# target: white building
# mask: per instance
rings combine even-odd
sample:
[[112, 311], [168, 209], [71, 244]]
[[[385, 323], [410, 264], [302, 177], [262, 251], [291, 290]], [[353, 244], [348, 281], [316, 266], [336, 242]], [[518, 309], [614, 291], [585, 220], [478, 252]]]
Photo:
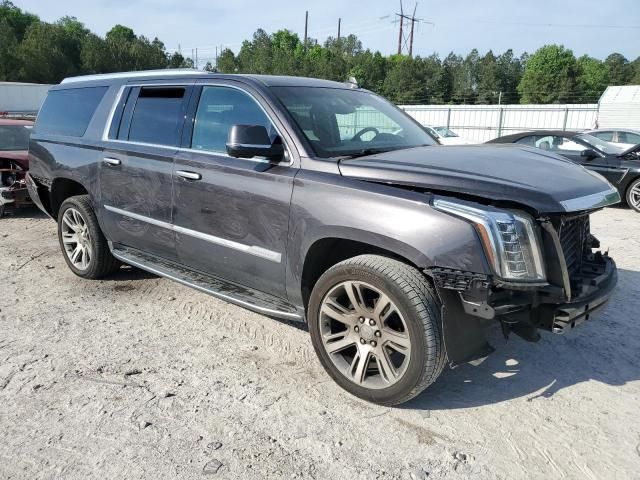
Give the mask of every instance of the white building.
[[10, 82], [0, 82], [0, 113], [23, 113], [36, 114], [42, 104], [51, 85], [30, 83]]
[[600, 98], [598, 106], [598, 128], [621, 128], [640, 130], [640, 85], [632, 85], [628, 86], [609, 86]]

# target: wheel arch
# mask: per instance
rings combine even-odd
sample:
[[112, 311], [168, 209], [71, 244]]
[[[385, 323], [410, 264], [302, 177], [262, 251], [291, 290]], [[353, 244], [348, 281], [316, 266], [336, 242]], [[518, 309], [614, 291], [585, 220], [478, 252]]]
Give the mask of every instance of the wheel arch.
[[304, 254], [302, 265], [302, 271], [300, 279], [300, 294], [303, 305], [306, 311], [312, 290], [321, 275], [331, 267], [346, 259], [365, 254], [375, 254], [395, 259], [421, 270], [432, 264], [431, 260], [412, 247], [397, 240], [379, 235], [373, 235], [369, 232], [357, 232], [350, 231], [317, 238], [311, 242]]
[[89, 190], [80, 182], [78, 180], [64, 177], [56, 177], [51, 184], [48, 206], [49, 213], [54, 219], [57, 218], [60, 207], [65, 200], [73, 196], [80, 195], [90, 195]]

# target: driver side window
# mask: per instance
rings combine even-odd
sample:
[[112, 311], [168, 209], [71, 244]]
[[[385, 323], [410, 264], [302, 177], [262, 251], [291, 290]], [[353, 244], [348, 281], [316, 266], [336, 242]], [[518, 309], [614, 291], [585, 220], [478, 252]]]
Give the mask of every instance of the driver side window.
[[277, 135], [270, 120], [253, 98], [243, 91], [231, 87], [213, 86], [204, 86], [200, 98], [195, 117], [191, 145], [192, 149], [226, 153], [226, 144], [230, 128], [234, 125], [263, 125], [269, 133], [272, 140]]

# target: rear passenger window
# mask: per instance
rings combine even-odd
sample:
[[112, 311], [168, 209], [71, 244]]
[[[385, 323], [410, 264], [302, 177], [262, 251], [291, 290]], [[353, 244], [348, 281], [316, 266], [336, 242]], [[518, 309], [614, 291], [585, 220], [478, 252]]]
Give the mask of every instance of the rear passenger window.
[[88, 87], [50, 91], [38, 115], [36, 125], [36, 131], [40, 133], [81, 137], [85, 132], [98, 105], [109, 87]]
[[226, 152], [226, 145], [229, 129], [235, 124], [248, 125], [261, 125], [266, 127], [272, 140], [277, 134], [267, 116], [254, 99], [247, 94], [237, 89], [227, 87], [205, 86], [202, 90], [196, 114], [192, 138], [192, 148], [217, 152]]
[[179, 146], [179, 132], [183, 118], [183, 103], [186, 89], [183, 87], [179, 88], [155, 87], [147, 87], [141, 89], [133, 110], [128, 136], [128, 140], [138, 142], [162, 145]]

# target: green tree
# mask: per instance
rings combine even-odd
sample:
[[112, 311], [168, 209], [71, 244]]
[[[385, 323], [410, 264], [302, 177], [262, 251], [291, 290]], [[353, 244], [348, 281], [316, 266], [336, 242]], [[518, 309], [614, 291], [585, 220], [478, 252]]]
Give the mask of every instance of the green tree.
[[505, 104], [512, 104], [519, 103], [520, 99], [518, 91], [518, 86], [522, 78], [524, 70], [528, 57], [526, 53], [519, 58], [514, 56], [513, 51], [510, 49], [497, 57], [497, 62], [499, 71], [498, 75], [499, 81], [499, 90], [502, 94], [501, 102]]
[[0, 81], [9, 81], [18, 79], [19, 61], [16, 54], [17, 52], [18, 41], [16, 37], [13, 29], [6, 18], [0, 18]]
[[495, 56], [492, 51], [490, 51], [479, 60], [477, 73], [478, 77], [477, 96], [477, 103], [486, 104], [497, 103], [501, 88], [500, 75], [500, 67]]
[[224, 73], [235, 73], [237, 70], [237, 61], [233, 53], [230, 49], [226, 48], [220, 54], [217, 61], [217, 71]]
[[420, 103], [424, 102], [427, 96], [426, 85], [421, 67], [421, 61], [419, 58], [415, 59], [402, 55], [394, 55], [388, 58], [388, 71], [383, 86], [382, 94], [395, 103], [403, 104]]
[[78, 68], [74, 64], [69, 52], [71, 51], [71, 40], [62, 26], [41, 22], [30, 24], [27, 29], [24, 39], [18, 48], [18, 56], [22, 65], [21, 72], [21, 78], [26, 81], [41, 83], [60, 82], [64, 77], [78, 74]]
[[575, 99], [576, 86], [578, 75], [578, 65], [572, 51], [561, 46], [555, 45], [548, 45], [539, 49], [528, 59], [524, 74], [518, 88], [522, 96], [522, 103], [572, 103]]
[[577, 89], [581, 95], [580, 100], [587, 103], [596, 103], [610, 82], [608, 67], [603, 62], [594, 58], [584, 55], [578, 59], [579, 75]]
[[633, 61], [631, 65], [633, 70], [633, 75], [631, 79], [630, 84], [635, 85], [640, 85], [640, 56]]
[[627, 85], [633, 77], [633, 68], [625, 57], [619, 53], [612, 53], [605, 59], [604, 63], [608, 70], [609, 79], [611, 85]]
[[16, 7], [13, 3], [7, 0], [0, 1], [0, 21], [4, 19], [12, 29], [16, 38], [20, 43], [23, 39], [27, 29], [31, 24], [39, 22], [39, 18], [35, 15], [23, 12], [20, 8]]

